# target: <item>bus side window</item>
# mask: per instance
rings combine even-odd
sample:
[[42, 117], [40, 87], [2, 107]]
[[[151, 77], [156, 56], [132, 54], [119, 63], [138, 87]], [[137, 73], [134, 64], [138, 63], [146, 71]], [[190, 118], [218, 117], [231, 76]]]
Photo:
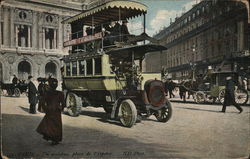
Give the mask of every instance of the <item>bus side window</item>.
[[95, 61], [95, 75], [101, 75], [102, 73], [102, 63], [101, 58], [96, 58]]
[[72, 76], [76, 76], [77, 74], [77, 62], [75, 61], [73, 62], [72, 63]]
[[70, 72], [70, 63], [66, 63], [66, 76], [70, 76], [71, 75]]
[[79, 61], [79, 75], [81, 75], [85, 76], [85, 61], [81, 60], [83, 61]]
[[87, 75], [92, 75], [93, 71], [93, 63], [92, 59], [90, 59], [86, 60], [87, 64], [86, 62], [87, 66], [86, 65], [87, 68]]

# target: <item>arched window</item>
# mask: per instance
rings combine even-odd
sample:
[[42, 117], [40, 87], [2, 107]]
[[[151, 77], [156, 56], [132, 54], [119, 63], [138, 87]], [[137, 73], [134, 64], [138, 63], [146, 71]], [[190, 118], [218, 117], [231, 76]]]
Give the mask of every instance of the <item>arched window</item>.
[[45, 69], [45, 74], [47, 75], [51, 75], [55, 78], [57, 78], [57, 67], [55, 63], [51, 62], [50, 62], [46, 64]]
[[23, 80], [27, 80], [29, 75], [31, 75], [31, 66], [29, 62], [25, 61], [21, 61], [18, 65], [18, 75], [19, 79]]

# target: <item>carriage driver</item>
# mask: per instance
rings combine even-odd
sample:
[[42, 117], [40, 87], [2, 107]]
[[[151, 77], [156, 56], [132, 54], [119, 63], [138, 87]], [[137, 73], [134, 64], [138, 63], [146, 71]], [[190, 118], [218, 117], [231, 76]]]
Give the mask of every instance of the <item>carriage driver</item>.
[[16, 85], [18, 82], [18, 77], [17, 79], [16, 75], [13, 75], [12, 84]]

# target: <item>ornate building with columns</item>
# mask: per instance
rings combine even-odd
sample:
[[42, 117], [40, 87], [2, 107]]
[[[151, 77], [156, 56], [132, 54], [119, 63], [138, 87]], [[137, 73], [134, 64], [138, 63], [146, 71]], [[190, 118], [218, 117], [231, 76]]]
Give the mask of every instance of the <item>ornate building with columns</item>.
[[187, 79], [191, 74], [191, 70], [195, 69], [198, 74], [204, 74], [207, 70], [208, 66], [212, 66], [214, 70], [220, 69], [222, 71], [237, 71], [241, 70], [250, 71], [250, 65], [249, 63], [250, 59], [249, 53], [250, 47], [250, 34], [249, 1], [245, 0], [229, 0], [225, 1], [217, 0], [203, 0], [198, 4], [194, 5], [192, 9], [183, 14], [182, 16], [177, 18], [167, 27], [154, 36], [161, 41], [159, 42], [168, 48], [168, 50], [154, 54], [148, 54], [146, 58], [146, 71], [150, 72], [159, 71], [165, 69], [168, 73], [170, 78], [177, 79]]
[[0, 8], [0, 81], [6, 82], [10, 82], [14, 74], [21, 80], [26, 80], [29, 75], [36, 77], [45, 77], [46, 74], [50, 74], [59, 79], [61, 78], [60, 67], [61, 69], [61, 62], [60, 60], [62, 56], [68, 53], [67, 49], [63, 48], [63, 43], [70, 33], [70, 26], [61, 23], [61, 21], [69, 17], [77, 14], [81, 12], [87, 1], [85, 0], [52, 0], [54, 1], [46, 0], [2, 0]]

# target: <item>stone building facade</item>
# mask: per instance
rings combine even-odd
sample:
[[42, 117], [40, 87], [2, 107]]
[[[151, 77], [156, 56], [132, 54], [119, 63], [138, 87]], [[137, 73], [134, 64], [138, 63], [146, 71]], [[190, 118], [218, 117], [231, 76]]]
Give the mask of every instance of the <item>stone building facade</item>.
[[60, 60], [62, 56], [68, 53], [68, 49], [63, 48], [63, 41], [65, 41], [70, 33], [70, 26], [60, 23], [64, 19], [77, 14], [81, 12], [83, 8], [85, 0], [52, 0], [54, 1], [46, 0], [5, 0], [1, 2], [0, 11], [0, 81], [6, 82], [10, 82], [14, 74], [21, 80], [26, 80], [29, 75], [36, 77], [45, 77], [46, 74], [50, 74], [59, 79], [61, 78], [60, 67], [61, 69], [61, 62]]
[[150, 72], [166, 70], [168, 73], [170, 78], [179, 79], [185, 79], [189, 77], [192, 69], [195, 69], [198, 74], [204, 74], [207, 70], [208, 66], [212, 66], [214, 70], [220, 69], [222, 71], [250, 70], [249, 65], [250, 35], [249, 2], [246, 0], [228, 0], [228, 1], [212, 0], [208, 1], [204, 0], [197, 4], [190, 10], [177, 19], [166, 28], [158, 33], [155, 37], [160, 40], [160, 43], [169, 49], [165, 51], [147, 55], [146, 60], [146, 71]]

